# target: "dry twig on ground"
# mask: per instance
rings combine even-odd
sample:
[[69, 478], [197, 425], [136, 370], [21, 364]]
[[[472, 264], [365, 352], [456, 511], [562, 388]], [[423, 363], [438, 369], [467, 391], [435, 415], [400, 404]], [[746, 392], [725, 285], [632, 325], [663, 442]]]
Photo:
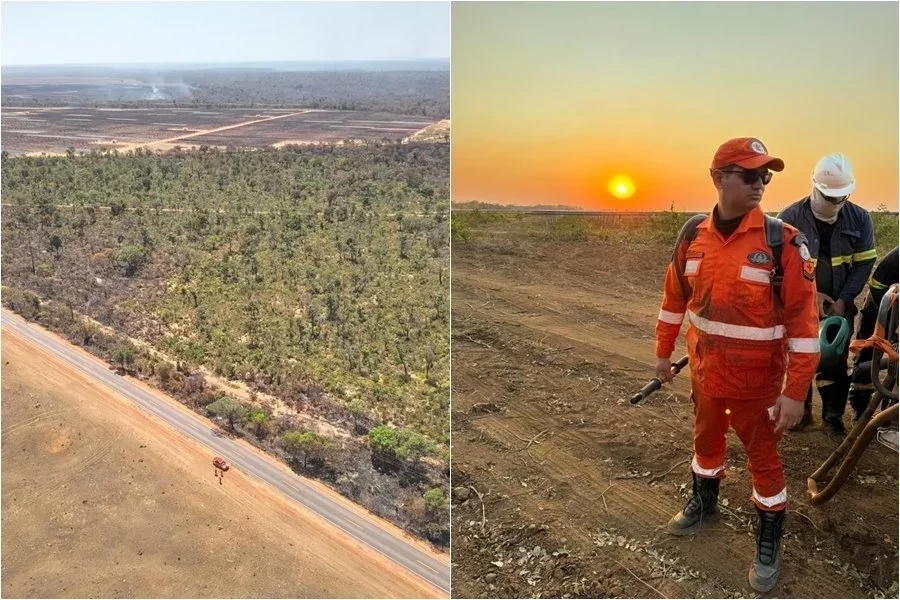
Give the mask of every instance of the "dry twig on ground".
[[529, 440], [523, 438], [515, 434], [512, 434], [519, 440], [528, 443], [525, 447], [519, 450], [520, 452], [529, 448], [533, 444], [540, 444], [541, 442], [540, 438], [551, 430], [545, 429], [539, 433]]
[[651, 477], [648, 483], [652, 483], [663, 478], [669, 474], [673, 471], [678, 467], [691, 461], [691, 459], [689, 458], [681, 461], [672, 466], [669, 470], [664, 473], [657, 475]]
[[482, 493], [478, 491], [475, 487], [470, 485], [469, 488], [475, 492], [479, 499], [481, 503], [482, 511], [482, 515], [481, 530], [483, 533], [486, 521], [485, 506]]
[[668, 598], [666, 596], [654, 587], [639, 577], [625, 565], [618, 561], [613, 561], [617, 564], [623, 568], [627, 571], [640, 582], [658, 594], [661, 598]]
[[611, 480], [608, 486], [597, 498], [593, 500], [602, 499], [604, 506], [607, 516], [609, 513], [608, 506], [605, 497], [605, 493], [614, 486]]

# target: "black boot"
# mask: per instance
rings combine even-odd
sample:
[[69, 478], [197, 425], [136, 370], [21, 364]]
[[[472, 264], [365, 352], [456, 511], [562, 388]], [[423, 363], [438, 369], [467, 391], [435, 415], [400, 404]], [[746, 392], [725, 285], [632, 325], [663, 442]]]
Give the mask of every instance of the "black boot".
[[785, 513], [785, 509], [775, 512], [762, 511], [757, 507], [758, 517], [757, 538], [757, 548], [755, 562], [749, 573], [749, 582], [753, 589], [761, 593], [769, 592], [775, 586], [780, 572], [781, 558], [781, 542]]
[[834, 418], [829, 418], [827, 419], [823, 419], [823, 423], [822, 428], [828, 438], [838, 441], [842, 441], [846, 436], [847, 432], [842, 420]]
[[670, 533], [677, 535], [689, 535], [695, 533], [705, 524], [716, 520], [719, 516], [717, 505], [720, 481], [718, 478], [703, 478], [693, 472], [693, 494], [683, 510], [670, 519], [668, 526]]

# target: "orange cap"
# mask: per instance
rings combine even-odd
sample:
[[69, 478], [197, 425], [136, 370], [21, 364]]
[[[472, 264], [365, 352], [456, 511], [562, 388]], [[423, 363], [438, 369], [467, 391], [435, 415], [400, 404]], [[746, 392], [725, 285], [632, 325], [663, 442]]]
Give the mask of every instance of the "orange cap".
[[782, 171], [785, 163], [779, 158], [770, 156], [764, 144], [756, 138], [745, 137], [731, 139], [723, 143], [717, 150], [712, 161], [711, 170], [720, 169], [729, 165], [735, 165], [747, 169], [756, 169], [766, 166], [773, 171]]

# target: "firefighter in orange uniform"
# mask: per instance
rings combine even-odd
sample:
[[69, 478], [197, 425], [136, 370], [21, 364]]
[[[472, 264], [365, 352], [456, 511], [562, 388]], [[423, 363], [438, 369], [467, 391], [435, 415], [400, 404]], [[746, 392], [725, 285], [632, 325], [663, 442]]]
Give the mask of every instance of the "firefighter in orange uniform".
[[718, 516], [719, 481], [725, 474], [726, 432], [731, 424], [746, 449], [753, 487], [752, 498], [758, 513], [756, 558], [748, 576], [751, 586], [759, 592], [772, 590], [780, 572], [782, 534], [788, 495], [777, 445], [785, 429], [796, 424], [802, 418], [806, 393], [815, 373], [819, 357], [815, 270], [803, 234], [793, 227], [766, 216], [759, 206], [773, 171], [783, 171], [783, 161], [768, 154], [766, 147], [756, 138], [736, 138], [723, 143], [713, 157], [710, 174], [719, 196], [712, 214], [696, 224], [692, 231], [683, 230], [666, 274], [664, 296], [656, 328], [657, 376], [666, 383], [673, 378], [671, 356], [683, 321], [689, 322], [686, 334], [694, 408], [693, 494], [683, 510], [671, 519], [668, 530], [677, 535], [691, 534]]

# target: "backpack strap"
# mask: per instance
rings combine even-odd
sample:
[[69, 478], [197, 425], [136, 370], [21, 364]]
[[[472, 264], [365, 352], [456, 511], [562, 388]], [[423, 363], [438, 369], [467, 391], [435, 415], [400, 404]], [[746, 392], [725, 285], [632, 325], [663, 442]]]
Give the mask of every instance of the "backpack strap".
[[784, 275], [782, 263], [782, 249], [784, 238], [783, 221], [777, 218], [765, 214], [765, 233], [766, 243], [773, 252], [774, 264], [774, 268], [772, 274], [772, 284], [776, 297], [780, 298], [781, 287]]
[[[784, 240], [783, 221], [765, 214], [765, 237], [767, 246], [772, 250], [774, 261], [772, 279], [773, 291], [779, 299], [783, 280], [782, 249]], [[698, 214], [693, 216], [684, 224], [677, 237], [673, 250], [672, 259], [685, 303], [689, 300], [691, 291], [684, 274], [684, 263], [678, 259], [678, 250], [684, 244], [686, 249], [696, 237], [697, 227], [708, 216], [704, 214]]]
[[678, 252], [683, 243], [686, 249], [696, 237], [697, 227], [708, 216], [704, 214], [698, 214], [693, 216], [684, 224], [677, 237], [674, 247], [672, 257], [672, 261], [682, 292], [685, 304], [690, 299], [691, 291], [684, 274], [684, 263], [678, 259]]

